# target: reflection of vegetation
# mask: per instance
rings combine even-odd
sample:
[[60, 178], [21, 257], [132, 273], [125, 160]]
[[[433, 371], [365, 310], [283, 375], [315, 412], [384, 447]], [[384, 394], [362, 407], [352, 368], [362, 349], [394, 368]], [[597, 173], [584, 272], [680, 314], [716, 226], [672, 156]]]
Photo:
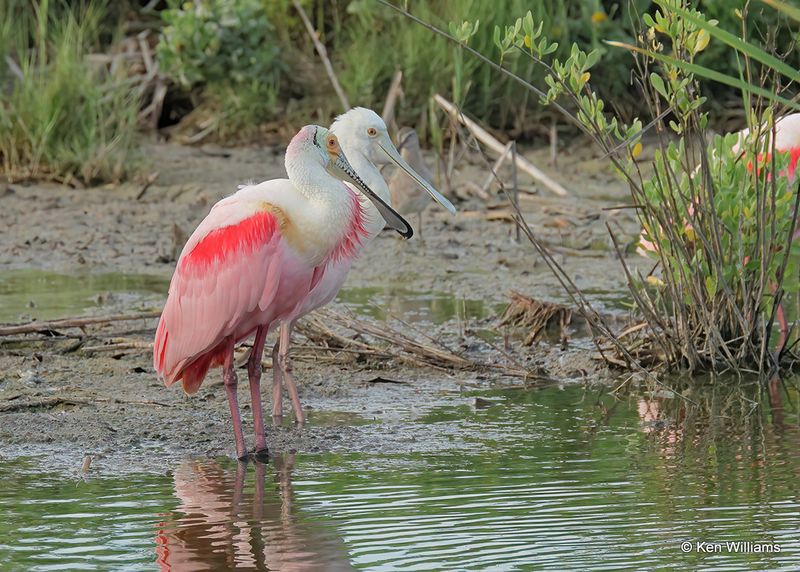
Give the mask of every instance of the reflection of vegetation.
[[488, 307], [482, 300], [468, 300], [440, 292], [425, 293], [411, 292], [403, 289], [371, 287], [345, 288], [338, 295], [337, 299], [345, 303], [358, 313], [382, 320], [394, 316], [403, 320], [418, 321], [428, 321], [438, 325], [453, 319], [462, 322], [486, 317], [496, 310]]
[[97, 2], [80, 3], [75, 9], [65, 8], [62, 3], [43, 0], [32, 11], [28, 0], [4, 0], [0, 5], [0, 53], [6, 58], [0, 65], [0, 172], [10, 178], [47, 178], [65, 181], [77, 179], [86, 184], [108, 180], [118, 180], [130, 167], [139, 101], [135, 90], [104, 68], [91, 63], [86, 57], [98, 42], [103, 11]]
[[[373, 567], [382, 562], [406, 562], [443, 569], [510, 565], [534, 561], [539, 565], [557, 564], [559, 568], [585, 569], [588, 562], [616, 562], [618, 570], [629, 567], [655, 569], [675, 564], [681, 540], [781, 542], [783, 554], [724, 554], [715, 564], [752, 569], [788, 567], [793, 557], [786, 554], [795, 533], [796, 491], [800, 460], [792, 453], [800, 442], [796, 409], [780, 428], [756, 412], [748, 420], [726, 408], [714, 410], [730, 417], [715, 429], [701, 408], [691, 415], [692, 432], [674, 432], [676, 410], [665, 404], [661, 417], [668, 425], [654, 425], [638, 414], [636, 399], [616, 401], [608, 395], [573, 386], [528, 392], [514, 391], [480, 394], [496, 404], [478, 409], [467, 406], [437, 408], [419, 421], [423, 424], [415, 429], [422, 452], [379, 459], [363, 454], [328, 455], [311, 462], [310, 470], [319, 482], [300, 491], [301, 497], [317, 503], [314, 513], [335, 516], [343, 535], [350, 540], [356, 564]], [[680, 561], [684, 569], [701, 562], [702, 555], [693, 554]], [[440, 440], [455, 442], [444, 452], [424, 452], [426, 447], [440, 447]], [[717, 394], [714, 403], [742, 403]], [[453, 545], [470, 546], [470, 550], [449, 550]]]
[[[93, 479], [86, 481], [58, 478], [49, 471], [35, 470], [23, 461], [0, 463], [0, 479], [4, 484], [0, 492], [0, 505], [3, 515], [0, 526], [0, 562], [4, 570], [29, 570], [49, 567], [80, 570], [109, 566], [110, 562], [125, 562], [127, 566], [145, 569], [153, 563], [153, 537], [156, 514], [170, 511], [177, 503], [172, 494], [172, 479], [168, 476], [137, 475], [122, 479]], [[94, 558], [95, 566], [87, 564]]]
[[23, 315], [28, 318], [45, 319], [57, 318], [72, 314], [79, 314], [92, 307], [101, 306], [106, 295], [113, 292], [142, 294], [147, 293], [163, 295], [168, 287], [168, 279], [159, 276], [120, 274], [116, 273], [96, 274], [62, 274], [33, 270], [5, 271], [0, 278], [0, 321], [16, 321]]

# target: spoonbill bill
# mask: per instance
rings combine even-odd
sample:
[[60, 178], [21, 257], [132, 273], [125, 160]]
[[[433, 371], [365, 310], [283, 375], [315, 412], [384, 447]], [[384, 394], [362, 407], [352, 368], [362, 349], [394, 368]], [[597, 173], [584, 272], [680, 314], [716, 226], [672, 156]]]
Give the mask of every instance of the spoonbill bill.
[[339, 258], [329, 262], [323, 275], [311, 292], [290, 316], [282, 321], [278, 340], [273, 349], [273, 364], [279, 364], [279, 368], [273, 365], [273, 417], [282, 416], [282, 385], [284, 385], [290, 398], [296, 421], [301, 424], [305, 419], [293, 374], [293, 366], [289, 355], [291, 332], [296, 320], [333, 300], [343, 284], [355, 258], [381, 231], [388, 220], [377, 208], [380, 204], [392, 205], [389, 189], [377, 166], [392, 163], [412, 179], [431, 197], [450, 212], [455, 214], [455, 207], [405, 161], [392, 143], [385, 123], [374, 111], [364, 108], [356, 107], [337, 117], [329, 129], [337, 136], [346, 155], [367, 186], [381, 199], [382, 203], [360, 200], [365, 214], [364, 221], [365, 234], [355, 247], [353, 256]]
[[295, 313], [326, 274], [329, 265], [352, 259], [369, 235], [367, 213], [359, 195], [341, 181], [349, 181], [368, 199], [387, 224], [408, 239], [413, 233], [409, 224], [365, 184], [350, 165], [335, 135], [324, 128], [312, 125], [303, 127], [288, 145], [284, 159], [288, 179], [276, 179], [245, 187], [216, 203], [188, 240], [178, 260], [156, 334], [154, 349], [154, 368], [168, 387], [180, 379], [186, 394], [196, 393], [210, 368], [222, 364], [224, 385], [233, 423], [237, 457], [247, 458], [237, 397], [233, 352], [236, 343], [256, 334], [247, 366], [255, 430], [255, 456], [267, 455], [260, 392], [261, 361], [265, 340], [271, 325]]
[[[422, 214], [430, 201], [428, 196], [420, 189], [409, 183], [408, 179], [397, 169], [388, 179], [392, 206], [400, 213], [406, 215], [417, 213], [418, 223], [417, 230], [421, 237], [422, 221]], [[415, 129], [408, 127], [404, 127], [399, 130], [397, 135], [398, 145], [402, 157], [427, 181], [433, 181], [433, 174], [428, 167], [421, 152], [419, 139]]]

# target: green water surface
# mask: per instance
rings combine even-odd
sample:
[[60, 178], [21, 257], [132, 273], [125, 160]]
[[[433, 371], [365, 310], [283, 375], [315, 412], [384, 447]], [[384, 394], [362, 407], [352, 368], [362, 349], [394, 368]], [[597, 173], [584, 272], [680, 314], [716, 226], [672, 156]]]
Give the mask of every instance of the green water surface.
[[[52, 319], [84, 314], [113, 302], [122, 301], [132, 305], [148, 305], [155, 308], [164, 302], [169, 286], [169, 278], [164, 276], [141, 274], [111, 273], [98, 274], [84, 273], [65, 274], [31, 269], [0, 272], [0, 323]], [[503, 311], [503, 305], [489, 305], [480, 300], [469, 300], [441, 292], [418, 292], [392, 287], [357, 287], [342, 289], [336, 299], [358, 314], [370, 316], [380, 320], [396, 317], [404, 320], [440, 324], [452, 319], [462, 321], [485, 318]]]
[[[432, 432], [452, 440], [452, 449], [406, 453], [278, 454], [269, 465], [242, 465], [226, 459], [175, 460], [162, 474], [116, 477], [108, 466], [87, 480], [49, 473], [46, 458], [0, 462], [0, 569], [7, 570], [445, 570], [718, 570], [797, 570], [800, 566], [800, 434], [796, 393], [788, 392], [783, 409], [738, 414], [725, 410], [712, 421], [675, 405], [674, 400], [643, 397], [615, 400], [605, 392], [572, 387], [480, 394], [489, 401], [476, 408], [464, 395], [416, 420], [404, 420], [424, 435]], [[780, 552], [733, 552], [724, 542], [756, 542]], [[698, 552], [697, 542], [720, 543], [720, 552]], [[683, 542], [690, 542], [690, 552], [680, 550]]]

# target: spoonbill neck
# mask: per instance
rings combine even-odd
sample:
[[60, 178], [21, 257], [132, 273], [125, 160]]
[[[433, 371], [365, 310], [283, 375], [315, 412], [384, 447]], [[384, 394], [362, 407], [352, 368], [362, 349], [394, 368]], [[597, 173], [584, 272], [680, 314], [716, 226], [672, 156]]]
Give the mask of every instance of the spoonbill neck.
[[[341, 139], [340, 143], [351, 165], [368, 187], [388, 205], [392, 206], [389, 188], [377, 167], [359, 149], [348, 146], [345, 139]], [[365, 214], [365, 226], [370, 240], [382, 231], [386, 223], [372, 202], [366, 199], [356, 187], [348, 185], [356, 191]]]

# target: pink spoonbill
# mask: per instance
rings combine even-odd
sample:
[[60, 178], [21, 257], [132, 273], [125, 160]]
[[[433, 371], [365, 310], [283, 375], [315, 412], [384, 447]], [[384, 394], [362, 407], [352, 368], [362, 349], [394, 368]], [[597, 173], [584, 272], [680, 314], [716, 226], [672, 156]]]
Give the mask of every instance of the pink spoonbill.
[[[353, 108], [337, 118], [329, 130], [337, 136], [344, 151], [356, 171], [369, 188], [380, 198], [381, 202], [361, 200], [361, 205], [364, 212], [364, 233], [360, 241], [354, 245], [350, 256], [342, 256], [328, 262], [325, 271], [310, 293], [291, 315], [282, 320], [279, 336], [273, 350], [273, 371], [273, 417], [282, 416], [282, 384], [286, 387], [291, 401], [296, 421], [301, 424], [305, 418], [292, 372], [293, 368], [289, 353], [292, 328], [296, 320], [333, 300], [342, 286], [356, 257], [381, 231], [389, 220], [380, 210], [380, 205], [391, 205], [390, 191], [377, 166], [392, 163], [412, 179], [437, 202], [450, 212], [455, 214], [455, 207], [405, 161], [392, 143], [384, 121], [374, 111], [364, 108]], [[360, 186], [354, 186], [355, 190], [361, 191]]]
[[[768, 155], [773, 149], [777, 153], [789, 154], [789, 164], [786, 171], [779, 172], [779, 176], [785, 176], [790, 183], [795, 182], [797, 163], [800, 158], [800, 113], [794, 113], [783, 117], [775, 121], [774, 131], [764, 126], [760, 130], [759, 149], [763, 146], [764, 152]], [[776, 319], [778, 323], [780, 336], [777, 345], [777, 351], [781, 351], [785, 345], [789, 331], [787, 317], [782, 303], [776, 308]], [[644, 230], [640, 236], [637, 252], [641, 255], [646, 256], [658, 252], [658, 246], [647, 238]], [[743, 129], [737, 133], [737, 140], [732, 149], [735, 154], [739, 152], [742, 144], [746, 142], [750, 133], [750, 129]], [[796, 228], [794, 232], [794, 240], [800, 239], [800, 228]], [[759, 162], [762, 157], [759, 153]], [[773, 294], [775, 289], [772, 284]], [[774, 135], [774, 146], [772, 139]], [[692, 209], [690, 204], [690, 214]]]
[[[336, 136], [324, 128], [312, 125], [302, 128], [286, 149], [285, 166], [289, 179], [276, 179], [244, 187], [216, 204], [190, 237], [181, 254], [169, 287], [169, 294], [157, 328], [153, 355], [155, 370], [168, 386], [180, 380], [187, 394], [196, 393], [210, 368], [223, 365], [223, 378], [233, 424], [237, 457], [247, 458], [237, 397], [237, 384], [233, 353], [235, 344], [255, 334], [253, 347], [247, 365], [255, 431], [255, 455], [267, 454], [260, 394], [261, 361], [265, 340], [271, 326], [295, 315], [331, 266], [353, 258], [369, 235], [367, 212], [360, 196], [365, 196], [383, 221], [408, 239], [413, 229], [362, 181], [343, 153]], [[346, 179], [359, 189], [360, 195], [343, 183]]]

